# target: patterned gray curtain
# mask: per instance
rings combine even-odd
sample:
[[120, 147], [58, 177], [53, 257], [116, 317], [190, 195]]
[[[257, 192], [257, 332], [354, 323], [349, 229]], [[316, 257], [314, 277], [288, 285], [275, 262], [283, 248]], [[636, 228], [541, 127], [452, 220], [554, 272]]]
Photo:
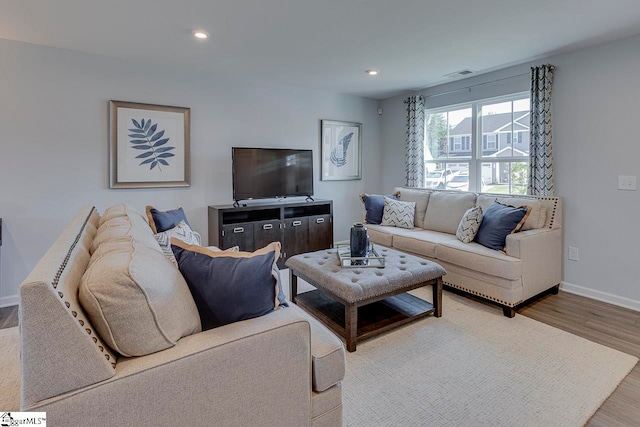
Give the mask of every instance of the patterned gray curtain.
[[424, 137], [425, 115], [425, 100], [423, 96], [419, 95], [410, 97], [404, 101], [407, 105], [407, 119], [406, 142], [405, 164], [406, 180], [405, 185], [408, 187], [424, 187]]
[[531, 103], [530, 126], [530, 155], [528, 193], [532, 195], [554, 196], [554, 187], [552, 145], [551, 95], [554, 66], [547, 64], [537, 67], [531, 67]]

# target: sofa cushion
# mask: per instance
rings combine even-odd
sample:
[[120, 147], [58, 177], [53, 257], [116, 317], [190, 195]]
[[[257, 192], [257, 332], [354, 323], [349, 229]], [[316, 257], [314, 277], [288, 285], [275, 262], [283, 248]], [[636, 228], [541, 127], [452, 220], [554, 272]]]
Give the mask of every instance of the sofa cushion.
[[399, 192], [398, 198], [402, 201], [415, 202], [415, 208], [414, 223], [415, 227], [424, 228], [424, 219], [431, 192], [420, 189], [413, 189], [400, 187], [394, 189], [394, 192]]
[[384, 200], [384, 205], [385, 203], [381, 225], [388, 226], [399, 227], [413, 230], [414, 226], [415, 210], [416, 202], [405, 202], [385, 197]]
[[478, 271], [486, 274], [510, 280], [516, 280], [522, 277], [522, 263], [520, 259], [508, 256], [501, 252], [487, 248], [475, 242], [467, 243], [466, 244], [456, 239], [441, 243], [436, 248], [436, 258], [440, 260], [472, 270]]
[[400, 250], [432, 258], [436, 258], [436, 246], [440, 243], [455, 240], [455, 236], [447, 233], [443, 233], [435, 231], [417, 229], [411, 230], [397, 229], [393, 236], [393, 247]]
[[433, 191], [429, 199], [429, 203], [427, 207], [424, 223], [424, 228], [430, 230], [448, 233], [455, 235], [460, 221], [467, 210], [474, 206], [476, 201], [476, 194], [465, 192], [449, 192]]
[[501, 196], [481, 194], [482, 195], [478, 195], [477, 204], [483, 208], [484, 213], [494, 201], [504, 204], [518, 207], [523, 206], [527, 206], [531, 207], [531, 211], [524, 224], [522, 230], [538, 229], [544, 227], [547, 216], [547, 209], [541, 201], [533, 197]]
[[172, 248], [180, 269], [190, 289], [199, 312], [203, 331], [238, 321], [262, 316], [279, 307], [280, 303], [278, 296], [280, 288], [280, 278], [276, 264], [280, 254], [280, 242], [274, 242], [252, 253], [244, 252], [214, 252], [198, 246], [188, 245], [176, 238], [172, 238]]
[[523, 206], [518, 208], [511, 206], [502, 204], [496, 201], [484, 212], [483, 219], [475, 238], [475, 241], [489, 248], [496, 250], [504, 250], [507, 235], [520, 231], [529, 214], [531, 208]]
[[104, 249], [100, 248], [95, 254], [83, 276], [79, 291], [80, 302], [100, 335], [109, 346], [124, 356], [140, 356], [156, 352], [173, 346], [180, 338], [200, 331], [201, 327], [197, 309], [186, 283], [180, 273], [162, 253], [137, 242], [130, 236], [123, 236], [106, 244]]
[[153, 233], [149, 227], [143, 216], [136, 211], [130, 210], [132, 208], [122, 205], [115, 205], [116, 208], [124, 206], [125, 210], [116, 215], [112, 215], [110, 219], [103, 221], [97, 230], [96, 235], [92, 243], [91, 252], [93, 254], [102, 243], [111, 239], [117, 239], [121, 237], [130, 236], [135, 241], [161, 253], [161, 249], [153, 236]]
[[473, 241], [478, 231], [483, 219], [483, 211], [481, 206], [476, 206], [466, 211], [459, 224], [456, 234], [457, 239], [465, 243], [469, 243]]
[[[316, 427], [313, 420], [316, 417], [324, 417], [336, 410], [340, 410], [342, 407], [342, 383], [338, 383], [323, 392], [313, 391], [311, 401], [312, 411], [311, 409], [312, 426]], [[320, 424], [322, 425], [333, 426], [342, 425], [342, 418], [341, 414], [339, 420], [332, 424]]]
[[368, 224], [366, 225], [371, 242], [384, 246], [388, 247], [392, 247], [392, 242], [393, 236], [392, 231], [398, 229], [391, 227], [387, 227], [379, 225], [372, 225]]
[[146, 206], [146, 212], [149, 223], [149, 225], [155, 234], [171, 229], [178, 225], [180, 221], [184, 221], [188, 225], [190, 225], [182, 207], [179, 207], [173, 210], [161, 211], [151, 206]]
[[138, 211], [130, 205], [122, 203], [110, 206], [106, 209], [102, 215], [99, 220], [98, 225], [101, 225], [105, 222], [113, 218], [119, 217], [123, 217], [134, 214], [142, 218], [146, 223], [146, 218]]
[[388, 196], [361, 194], [360, 199], [364, 205], [365, 209], [365, 213], [364, 224], [380, 224], [382, 220], [383, 213], [384, 207], [384, 197], [388, 197], [397, 200], [399, 192], [396, 192]]

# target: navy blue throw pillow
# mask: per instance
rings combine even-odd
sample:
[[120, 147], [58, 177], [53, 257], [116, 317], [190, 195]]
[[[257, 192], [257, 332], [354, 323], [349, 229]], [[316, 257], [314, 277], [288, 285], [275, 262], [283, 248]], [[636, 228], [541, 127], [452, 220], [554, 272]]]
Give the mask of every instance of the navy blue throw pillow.
[[531, 208], [526, 206], [516, 207], [505, 205], [496, 201], [484, 212], [481, 225], [475, 237], [475, 241], [482, 245], [495, 250], [504, 250], [507, 235], [520, 231], [528, 216]]
[[384, 208], [384, 197], [388, 197], [398, 201], [398, 193], [394, 193], [394, 194], [386, 196], [380, 195], [372, 195], [364, 194], [360, 195], [361, 200], [364, 204], [366, 213], [364, 222], [367, 224], [381, 224]]
[[146, 206], [146, 212], [149, 222], [154, 234], [160, 233], [174, 228], [182, 221], [183, 221], [190, 226], [182, 207], [179, 207], [173, 210], [164, 211], [160, 211], [150, 206]]
[[280, 253], [280, 242], [275, 242], [262, 249], [252, 253], [242, 252], [214, 252], [202, 247], [187, 244], [172, 237], [172, 249], [178, 263], [179, 268], [188, 285], [198, 310], [203, 331], [235, 322], [262, 316], [272, 311], [280, 305], [277, 296], [279, 292], [279, 274], [274, 268]]

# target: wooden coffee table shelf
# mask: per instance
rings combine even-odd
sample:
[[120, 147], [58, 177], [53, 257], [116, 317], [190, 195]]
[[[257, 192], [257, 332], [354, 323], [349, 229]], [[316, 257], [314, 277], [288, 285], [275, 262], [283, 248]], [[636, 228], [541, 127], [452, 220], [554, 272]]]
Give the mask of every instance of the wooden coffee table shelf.
[[[357, 342], [380, 334], [404, 324], [434, 313], [435, 309], [432, 304], [408, 293], [392, 296], [380, 301], [357, 307]], [[295, 299], [296, 304], [304, 309], [322, 322], [337, 334], [346, 339], [345, 320], [345, 306], [331, 298], [320, 289], [297, 295]]]

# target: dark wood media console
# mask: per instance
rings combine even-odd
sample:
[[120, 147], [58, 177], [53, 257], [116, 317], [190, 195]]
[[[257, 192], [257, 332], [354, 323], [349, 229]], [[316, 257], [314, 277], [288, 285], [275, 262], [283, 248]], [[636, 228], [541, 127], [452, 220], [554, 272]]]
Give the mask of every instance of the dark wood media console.
[[261, 248], [274, 241], [281, 241], [282, 251], [279, 267], [283, 267], [287, 258], [302, 253], [331, 248], [333, 244], [333, 205], [331, 200], [314, 200], [316, 201], [261, 203], [237, 207], [229, 205], [208, 206], [208, 243], [224, 249], [239, 245], [241, 251], [253, 251]]

